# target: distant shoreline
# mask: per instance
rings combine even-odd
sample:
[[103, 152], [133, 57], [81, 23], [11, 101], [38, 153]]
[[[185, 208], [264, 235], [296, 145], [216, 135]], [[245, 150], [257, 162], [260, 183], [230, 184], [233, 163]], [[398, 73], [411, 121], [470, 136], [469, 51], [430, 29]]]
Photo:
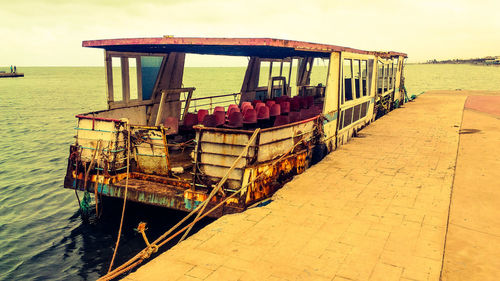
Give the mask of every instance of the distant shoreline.
[[500, 67], [500, 64], [488, 64], [470, 63], [433, 63], [422, 62], [418, 63], [406, 63], [406, 65], [466, 65], [483, 66]]
[[470, 59], [459, 59], [443, 60], [439, 61], [434, 59], [435, 60], [429, 60], [426, 62], [420, 64], [461, 64], [482, 65], [487, 65], [500, 66], [500, 56], [496, 56], [494, 57], [489, 57]]

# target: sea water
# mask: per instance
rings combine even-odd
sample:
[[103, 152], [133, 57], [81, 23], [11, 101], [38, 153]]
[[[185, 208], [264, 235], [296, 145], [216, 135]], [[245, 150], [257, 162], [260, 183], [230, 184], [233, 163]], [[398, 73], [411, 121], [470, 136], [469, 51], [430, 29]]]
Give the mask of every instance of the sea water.
[[[63, 189], [63, 179], [65, 175], [70, 144], [74, 143], [76, 120], [73, 115], [106, 108], [105, 80], [103, 67], [43, 67], [21, 68], [17, 71], [26, 73], [24, 78], [0, 78], [0, 280], [93, 280], [106, 273], [114, 249], [121, 211], [121, 201], [103, 203], [104, 214], [98, 221], [87, 222], [80, 218], [78, 204], [73, 190]], [[467, 65], [406, 65], [406, 85], [410, 95], [434, 89], [454, 90], [459, 89], [500, 90], [500, 67]], [[160, 208], [130, 203], [127, 207], [122, 236], [115, 267], [133, 256], [145, 246], [142, 236], [133, 230], [141, 220], [147, 223], [149, 240], [153, 240], [183, 217], [183, 213]], [[240, 67], [228, 68], [186, 68], [183, 87], [196, 87], [195, 95], [201, 96], [234, 93], [240, 90], [245, 69]], [[198, 227], [202, 227], [212, 220], [205, 220]], [[322, 70], [326, 75], [326, 66]]]

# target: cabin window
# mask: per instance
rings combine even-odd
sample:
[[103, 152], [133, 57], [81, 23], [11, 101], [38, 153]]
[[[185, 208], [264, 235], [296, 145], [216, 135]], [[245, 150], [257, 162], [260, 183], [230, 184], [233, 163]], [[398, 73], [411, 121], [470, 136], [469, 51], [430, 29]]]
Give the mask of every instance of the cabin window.
[[137, 58], [130, 58], [128, 59], [129, 73], [129, 80], [130, 100], [136, 100], [139, 98], [138, 87], [137, 63]]
[[[287, 91], [286, 87], [290, 80], [289, 79], [290, 62], [282, 61], [275, 61], [272, 65], [272, 70], [270, 78], [273, 77], [284, 77], [286, 81], [285, 87], [285, 91]], [[273, 83], [273, 87], [280, 87], [280, 90], [276, 89], [271, 90], [274, 92], [270, 96], [278, 97], [276, 96], [280, 96], [284, 93], [281, 93], [281, 88], [283, 84], [283, 80], [275, 80]], [[285, 65], [289, 65], [287, 66], [285, 70]]]
[[377, 65], [377, 90], [379, 94], [382, 93], [383, 87], [383, 64], [380, 62], [378, 62]]
[[297, 85], [296, 83], [298, 80], [298, 71], [299, 60], [297, 59], [292, 59], [290, 66], [292, 69], [288, 71], [291, 73], [289, 82], [290, 92], [288, 95], [292, 97], [298, 95]]
[[344, 114], [343, 127], [347, 127], [348, 126], [352, 123], [353, 115], [353, 107], [350, 107], [344, 111]]
[[384, 77], [385, 81], [384, 88], [384, 92], [389, 91], [391, 88], [391, 64], [386, 64], [384, 70]]
[[[291, 91], [290, 84], [292, 73], [292, 66], [293, 60], [288, 60], [290, 61], [282, 61], [278, 63], [277, 63], [279, 71], [275, 76], [273, 67], [273, 77], [277, 76], [284, 77], [285, 77], [286, 83], [284, 86], [285, 87], [285, 91]], [[280, 80], [276, 82], [280, 87], [283, 85], [283, 81]], [[286, 95], [291, 96], [291, 92], [286, 92]], [[278, 96], [282, 95], [284, 93], [279, 93]]]
[[352, 79], [352, 63], [350, 59], [344, 59], [343, 68], [343, 74], [344, 86], [343, 84], [344, 92], [344, 96], [343, 102], [345, 102], [353, 100]]
[[[267, 92], [270, 83], [272, 78], [279, 77], [284, 77], [286, 83], [285, 88], [285, 92], [290, 86], [290, 82], [292, 78], [292, 68], [293, 60], [279, 60], [262, 60], [260, 64], [260, 68], [258, 84], [259, 89], [256, 97], [261, 99], [263, 98], [281, 96], [281, 88], [283, 84], [283, 80], [274, 80], [273, 85], [273, 93], [269, 94]], [[292, 88], [290, 93], [286, 92], [289, 97], [293, 91]], [[261, 88], [267, 88], [265, 90]], [[261, 93], [259, 96], [259, 92]]]
[[394, 81], [393, 77], [394, 71], [394, 66], [393, 61], [390, 65], [390, 69], [389, 78], [390, 81], [389, 86], [389, 90], [393, 89]]
[[353, 123], [359, 120], [360, 118], [361, 108], [361, 104], [357, 104], [357, 105], [353, 107], [353, 116], [352, 121]]
[[327, 79], [328, 71], [329, 59], [316, 58], [312, 57], [306, 57], [299, 59], [299, 64], [297, 70], [297, 77], [296, 81], [297, 89], [297, 94], [303, 96], [316, 96], [320, 97], [324, 96], [325, 87]]
[[139, 67], [140, 63], [138, 57], [132, 57], [111, 55], [111, 59], [110, 72], [107, 77], [112, 80], [112, 95], [111, 100], [115, 102], [119, 102], [123, 101], [127, 102], [130, 100], [137, 100], [141, 99], [141, 92], [139, 88], [140, 82], [140, 71]]
[[362, 96], [367, 96], [368, 94], [367, 83], [368, 75], [367, 66], [367, 62], [366, 60], [362, 60], [361, 63], [361, 80]]
[[141, 65], [142, 99], [147, 100], [151, 99], [156, 82], [159, 71], [163, 60], [163, 56], [141, 56]]
[[295, 85], [292, 85], [291, 81], [296, 81], [291, 79], [293, 74], [295, 80], [296, 78], [296, 70], [292, 75], [293, 65], [293, 60], [288, 61], [284, 62], [283, 61], [283, 65], [280, 75], [286, 77], [287, 86], [289, 87], [290, 92], [287, 93], [288, 96], [291, 96], [295, 89]]
[[[258, 87], [267, 87], [269, 82], [269, 78], [271, 77], [272, 73], [272, 68], [270, 67], [273, 67], [272, 63], [269, 61], [261, 61], [260, 67], [259, 78]], [[274, 67], [276, 67], [275, 64]]]
[[122, 101], [123, 99], [122, 75], [121, 62], [121, 58], [119, 57], [112, 57], [111, 66], [112, 64], [112, 70], [113, 92], [113, 101]]
[[394, 62], [390, 64], [389, 65], [389, 90], [393, 89], [394, 87]]
[[394, 65], [394, 61], [390, 66], [390, 71], [391, 69], [389, 77], [390, 81], [390, 89], [391, 91], [394, 87], [394, 79], [395, 81], [394, 76], [395, 72]]
[[398, 60], [399, 59], [395, 58], [394, 63], [393, 78], [394, 83], [393, 84], [393, 88], [395, 88], [396, 84], [396, 79], [398, 68]]
[[384, 67], [383, 75], [384, 83], [384, 88], [383, 92], [384, 92], [388, 91], [389, 85], [389, 64], [385, 64]]
[[360, 85], [361, 81], [360, 72], [360, 61], [358, 60], [353, 60], [353, 69], [354, 87], [356, 95], [356, 98], [360, 98], [361, 96], [361, 89]]
[[127, 103], [130, 101], [147, 100], [151, 98], [153, 90], [163, 58], [159, 56], [152, 57], [150, 56], [145, 57], [137, 56], [114, 54], [109, 54], [110, 59], [108, 67], [108, 79], [113, 82], [108, 86], [111, 94], [110, 101]]
[[329, 59], [320, 59], [319, 58], [315, 59], [315, 63], [316, 62], [312, 69], [312, 71], [310, 77], [309, 85], [314, 86], [318, 86], [320, 85], [324, 87], [326, 84], [328, 73]]

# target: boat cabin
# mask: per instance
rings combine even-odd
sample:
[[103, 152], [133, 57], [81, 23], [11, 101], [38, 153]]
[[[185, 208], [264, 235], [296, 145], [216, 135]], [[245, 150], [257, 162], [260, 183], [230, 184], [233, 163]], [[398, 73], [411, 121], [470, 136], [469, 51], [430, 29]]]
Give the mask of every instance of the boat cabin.
[[[259, 201], [270, 196], [285, 182], [345, 142], [363, 127], [404, 102], [401, 92], [404, 54], [395, 52], [372, 52], [337, 46], [295, 41], [261, 38], [187, 38], [163, 37], [158, 38], [120, 39], [84, 41], [82, 46], [104, 49], [107, 98], [108, 109], [77, 115], [76, 140], [70, 151], [65, 187], [111, 197], [122, 197], [128, 176], [128, 200], [186, 211], [190, 211], [208, 198], [211, 192], [219, 183], [222, 187], [210, 201], [213, 206], [234, 192], [240, 193], [211, 215], [216, 217], [228, 213], [238, 212]], [[249, 60], [238, 92], [218, 92], [199, 92], [196, 84], [185, 84], [186, 55], [245, 56]], [[214, 82], [224, 85], [224, 78]]]

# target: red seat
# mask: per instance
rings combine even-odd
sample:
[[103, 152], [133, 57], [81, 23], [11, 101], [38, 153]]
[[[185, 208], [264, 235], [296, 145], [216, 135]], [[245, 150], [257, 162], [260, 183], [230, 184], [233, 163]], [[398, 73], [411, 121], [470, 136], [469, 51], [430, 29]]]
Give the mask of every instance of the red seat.
[[166, 130], [165, 133], [167, 135], [173, 135], [178, 133], [179, 120], [175, 117], [166, 117], [166, 118], [163, 123], [163, 124]]
[[313, 113], [312, 113], [314, 116], [319, 115], [322, 113], [322, 109], [319, 107], [314, 105], [310, 108]]
[[289, 116], [289, 122], [292, 123], [297, 122], [301, 120], [302, 120], [300, 112], [297, 112], [293, 111], [291, 112], [290, 112], [288, 116]]
[[204, 119], [204, 117], [208, 114], [208, 110], [204, 109], [199, 109], [197, 115], [198, 119], [198, 123], [202, 123]]
[[246, 111], [251, 110], [249, 109], [254, 109], [252, 105], [250, 104], [245, 104], [242, 108], [241, 110], [244, 116], [245, 116]]
[[304, 108], [303, 107], [300, 111], [301, 117], [303, 119], [307, 119], [311, 117], [309, 117], [310, 113], [309, 115], [309, 110], [308, 110]]
[[277, 103], [288, 102], [290, 98], [287, 96], [279, 96], [281, 97], [277, 97], [276, 100]]
[[280, 103], [281, 108], [281, 112], [282, 114], [286, 114], [290, 112], [290, 102], [286, 101], [284, 101]]
[[242, 110], [245, 106], [246, 105], [252, 105], [252, 103], [247, 101], [246, 102], [242, 102], [240, 108], [242, 108]]
[[300, 111], [302, 119], [307, 119], [315, 117], [317, 115], [315, 110], [314, 108], [311, 108], [307, 109], [301, 109], [301, 111]]
[[312, 107], [314, 103], [314, 97], [312, 96], [306, 96], [305, 99], [307, 107], [308, 108]]
[[229, 114], [228, 120], [228, 124], [224, 126], [226, 127], [231, 128], [241, 128], [243, 125], [243, 116], [241, 112], [237, 111], [233, 111], [233, 112]]
[[270, 107], [274, 104], [277, 103], [273, 100], [267, 100], [266, 102], [266, 106]]
[[257, 112], [253, 109], [247, 109], [244, 114], [243, 117], [243, 123], [246, 124], [255, 124], [257, 121]]
[[264, 103], [260, 100], [254, 100], [253, 99], [252, 104], [255, 108], [257, 104], [260, 103]]
[[198, 119], [197, 114], [191, 113], [187, 113], [183, 121], [183, 125], [188, 129], [191, 129], [193, 126], [194, 125], [198, 124]]
[[210, 115], [205, 115], [202, 124], [207, 127], [216, 127], [216, 119], [215, 115], [209, 114]]
[[269, 107], [265, 106], [261, 107], [260, 107], [258, 112], [257, 113], [257, 119], [260, 120], [266, 120], [270, 118], [270, 111]]
[[222, 106], [216, 106], [214, 109], [214, 113], [218, 111], [220, 111], [225, 112], [225, 108]]
[[298, 96], [297, 98], [300, 104], [300, 108], [302, 109], [307, 108], [307, 101], [305, 97], [302, 97]]
[[276, 116], [281, 115], [281, 108], [280, 104], [273, 104], [270, 109], [270, 116]]
[[230, 104], [228, 107], [228, 113], [229, 115], [229, 111], [233, 108], [238, 108], [239, 110], [239, 106], [235, 104]]
[[223, 111], [216, 111], [214, 114], [215, 118], [216, 126], [220, 126], [224, 125], [225, 121], [225, 112]]
[[240, 112], [240, 109], [236, 106], [237, 107], [232, 107], [230, 106], [228, 110], [228, 117], [234, 112]]
[[290, 111], [294, 111], [295, 112], [300, 111], [300, 103], [298, 99], [292, 99], [290, 102]]
[[289, 117], [290, 116], [284, 115], [278, 115], [280, 116], [276, 116], [276, 119], [274, 123], [274, 126], [279, 126], [287, 124], [290, 122]]
[[267, 106], [265, 104], [261, 102], [262, 103], [257, 103], [255, 107], [255, 109], [258, 113], [259, 109], [259, 108]]

